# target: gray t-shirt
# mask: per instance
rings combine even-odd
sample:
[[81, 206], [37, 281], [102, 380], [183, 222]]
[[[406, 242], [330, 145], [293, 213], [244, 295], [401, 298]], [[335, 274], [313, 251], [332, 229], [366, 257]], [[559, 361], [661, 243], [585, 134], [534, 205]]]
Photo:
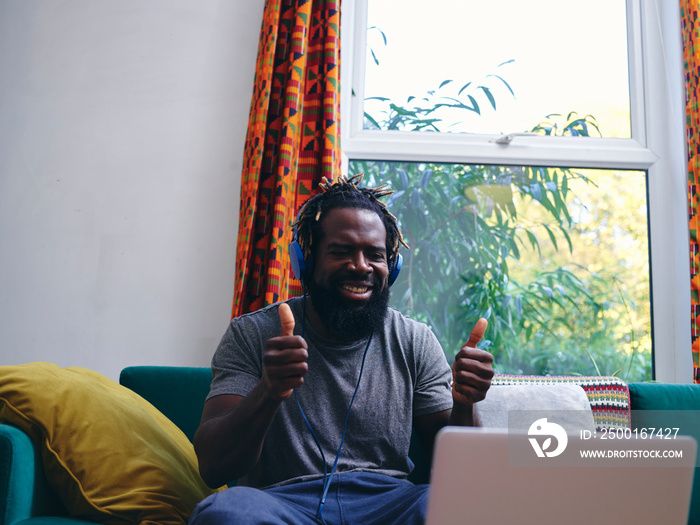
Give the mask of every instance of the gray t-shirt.
[[[405, 479], [413, 467], [408, 456], [413, 418], [452, 408], [451, 371], [438, 341], [427, 326], [409, 319], [390, 307], [383, 329], [372, 336], [361, 377], [360, 372], [368, 338], [345, 345], [323, 339], [306, 319], [304, 337], [308, 345], [308, 370], [302, 387], [281, 404], [268, 432], [258, 464], [239, 484], [262, 488], [322, 477], [324, 473], [323, 459], [297, 404], [297, 398], [322, 448], [329, 473], [341, 442], [348, 408], [359, 379], [360, 383], [348, 420], [347, 431], [336, 471], [370, 471]], [[213, 380], [208, 398], [224, 394], [247, 395], [262, 377], [262, 353], [267, 340], [280, 334], [278, 304], [233, 319], [212, 360]], [[287, 301], [296, 319], [295, 334], [302, 334], [303, 302], [299, 297]]]

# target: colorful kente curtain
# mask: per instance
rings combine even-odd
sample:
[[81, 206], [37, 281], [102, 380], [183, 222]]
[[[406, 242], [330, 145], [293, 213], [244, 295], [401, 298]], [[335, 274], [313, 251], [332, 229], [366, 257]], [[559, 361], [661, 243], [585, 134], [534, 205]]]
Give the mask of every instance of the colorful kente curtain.
[[236, 263], [235, 292], [232, 315], [237, 316], [301, 293], [301, 286], [291, 273], [287, 249], [291, 239], [291, 226], [301, 205], [315, 193], [322, 177], [331, 178], [340, 171], [339, 118], [340, 0], [266, 0], [257, 59], [253, 94], [246, 140], [242, 178]]
[[691, 260], [691, 315], [692, 347], [694, 370], [694, 383], [700, 383], [700, 253], [699, 249], [700, 217], [698, 213], [698, 183], [700, 175], [700, 106], [698, 98], [700, 91], [700, 24], [698, 20], [698, 12], [700, 5], [700, 0], [680, 0], [682, 27], [684, 64], [685, 69], [688, 168], [690, 248]]

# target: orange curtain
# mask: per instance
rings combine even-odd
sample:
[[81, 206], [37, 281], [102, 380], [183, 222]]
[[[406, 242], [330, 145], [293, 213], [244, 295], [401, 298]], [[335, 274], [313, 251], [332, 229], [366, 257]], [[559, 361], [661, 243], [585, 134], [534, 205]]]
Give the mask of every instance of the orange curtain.
[[245, 147], [241, 191], [235, 279], [235, 291], [232, 313], [234, 317], [301, 293], [301, 285], [292, 277], [287, 249], [291, 239], [291, 226], [301, 205], [316, 192], [322, 177], [331, 178], [340, 171], [339, 116], [340, 0], [266, 0], [256, 66], [255, 80]]
[[680, 0], [685, 74], [688, 166], [690, 247], [691, 261], [691, 315], [692, 347], [694, 370], [694, 383], [700, 383], [700, 255], [698, 243], [700, 220], [698, 213], [698, 178], [700, 174], [700, 106], [698, 98], [700, 91], [700, 24], [698, 20], [698, 11], [700, 7], [700, 0]]

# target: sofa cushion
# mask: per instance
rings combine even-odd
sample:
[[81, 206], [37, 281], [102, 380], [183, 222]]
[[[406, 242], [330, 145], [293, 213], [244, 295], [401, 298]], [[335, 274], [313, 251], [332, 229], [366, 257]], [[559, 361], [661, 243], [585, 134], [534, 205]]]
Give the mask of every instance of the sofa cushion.
[[69, 513], [76, 518], [113, 525], [132, 524], [184, 525], [195, 505], [212, 492], [199, 477], [196, 455], [189, 440], [175, 425], [139, 395], [96, 372], [81, 368], [63, 368], [47, 362], [0, 367], [0, 420], [18, 426], [39, 446], [48, 482], [61, 498]]
[[[562, 383], [545, 387], [530, 384], [514, 385], [496, 385], [489, 389], [485, 399], [474, 405], [475, 426], [525, 431], [530, 428], [530, 424], [541, 417], [556, 415], [556, 422], [570, 433], [577, 433], [581, 430], [595, 431], [596, 427], [587, 395], [580, 385]], [[536, 416], [532, 415], [535, 411], [540, 414]]]
[[634, 410], [700, 410], [700, 386], [692, 384], [677, 384], [657, 383], [653, 382], [645, 383], [629, 383], [630, 393]]
[[181, 429], [192, 442], [199, 425], [206, 397], [209, 392], [212, 376], [211, 367], [146, 366], [132, 366], [123, 369], [120, 374], [119, 383], [140, 395], [147, 400]]
[[539, 385], [572, 384], [581, 385], [589, 400], [597, 430], [601, 430], [605, 428], [630, 428], [630, 394], [628, 385], [619, 378], [611, 376], [539, 376], [517, 375], [496, 375], [492, 381], [492, 385], [509, 385], [526, 384]]
[[[692, 384], [684, 384], [644, 383], [640, 382], [629, 384], [632, 404], [632, 429], [647, 429], [647, 433], [653, 429], [661, 429], [678, 428], [678, 434], [691, 435], [700, 445], [700, 385]], [[689, 525], [700, 525], [700, 467], [696, 467], [690, 511]]]

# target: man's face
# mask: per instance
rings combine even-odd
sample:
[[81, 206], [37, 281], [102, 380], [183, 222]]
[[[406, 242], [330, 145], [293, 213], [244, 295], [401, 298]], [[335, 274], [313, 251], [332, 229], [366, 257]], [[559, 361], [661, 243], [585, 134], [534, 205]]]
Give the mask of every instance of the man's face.
[[367, 335], [384, 321], [389, 298], [388, 275], [388, 259], [386, 249], [386, 230], [382, 221], [376, 213], [370, 210], [354, 208], [333, 208], [321, 219], [324, 236], [315, 249], [315, 264], [312, 282], [309, 286], [310, 296], [315, 310], [326, 329], [341, 338], [350, 338]]

